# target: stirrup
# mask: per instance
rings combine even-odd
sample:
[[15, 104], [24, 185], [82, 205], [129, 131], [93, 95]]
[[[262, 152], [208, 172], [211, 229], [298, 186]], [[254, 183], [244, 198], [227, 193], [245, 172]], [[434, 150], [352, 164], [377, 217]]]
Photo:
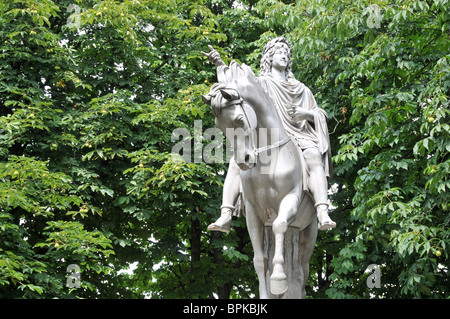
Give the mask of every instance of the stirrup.
[[[318, 229], [321, 230], [326, 230], [331, 229], [336, 227], [336, 223], [333, 221], [331, 219], [328, 214], [328, 211], [324, 212], [322, 211], [317, 210], [318, 224]], [[327, 207], [327, 210], [329, 205], [328, 203], [317, 203], [313, 206], [317, 209], [318, 206], [323, 205]], [[325, 217], [325, 220], [323, 221], [320, 220], [324, 217]], [[322, 218], [318, 218], [320, 214]], [[325, 216], [322, 215], [325, 213]]]
[[318, 229], [323, 231], [331, 229], [336, 227], [336, 223], [330, 219], [329, 221], [326, 221], [322, 223], [319, 220], [318, 225]]
[[[220, 231], [226, 233], [227, 233], [231, 230], [231, 226], [232, 214], [235, 209], [235, 207], [234, 206], [226, 205], [221, 205], [221, 211], [223, 208], [227, 208], [228, 209], [222, 212], [221, 213], [221, 215], [218, 220], [207, 227], [208, 230], [213, 231]], [[219, 224], [218, 222], [222, 217], [226, 218], [226, 220], [223, 224]], [[223, 215], [229, 215], [227, 216], [223, 217], [225, 216]]]

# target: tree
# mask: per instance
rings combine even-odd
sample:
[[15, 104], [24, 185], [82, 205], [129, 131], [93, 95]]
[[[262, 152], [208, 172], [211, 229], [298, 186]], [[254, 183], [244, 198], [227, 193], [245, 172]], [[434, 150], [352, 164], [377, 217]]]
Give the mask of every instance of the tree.
[[[221, 297], [247, 295], [256, 281], [247, 256], [249, 239], [235, 235], [227, 237], [206, 233], [206, 227], [219, 210], [225, 163], [184, 162], [172, 157], [172, 131], [185, 127], [193, 142], [196, 120], [201, 120], [204, 128], [213, 127], [213, 116], [200, 99], [206, 92], [214, 71], [204, 71], [202, 52], [210, 42], [226, 41], [226, 35], [217, 30], [217, 17], [201, 2], [159, 1], [4, 1], [0, 6], [1, 32], [0, 98], [2, 128], [0, 176], [1, 186], [1, 203], [0, 290], [3, 297], [45, 298], [58, 297], [68, 298], [81, 297], [136, 298], [150, 295], [155, 298], [213, 297], [214, 293]], [[66, 287], [67, 269], [71, 265], [79, 266], [81, 288]], [[123, 273], [131, 264], [138, 264], [132, 276]], [[243, 224], [235, 232], [245, 232]]]
[[[262, 1], [258, 3], [260, 12], [265, 12], [267, 25], [281, 25], [293, 43], [298, 78], [310, 84], [319, 102], [330, 114], [335, 168], [335, 192], [331, 201], [336, 207], [333, 217], [340, 225], [333, 234], [326, 234], [319, 238], [319, 251], [323, 249], [318, 266], [326, 269], [327, 275], [320, 269], [322, 279], [330, 286], [321, 296], [336, 298], [376, 297], [395, 298], [428, 297], [437, 298], [446, 296], [448, 281], [449, 228], [448, 199], [449, 150], [448, 99], [449, 71], [448, 62], [449, 26], [448, 1], [398, 1], [394, 3], [358, 1], [323, 1], [299, 2], [295, 5], [274, 1]], [[380, 289], [367, 289], [366, 280], [368, 273], [364, 272], [370, 264], [379, 264], [382, 276]]]
[[[69, 297], [72, 293], [65, 285], [67, 267], [72, 263], [81, 264], [86, 271], [82, 277], [86, 279], [94, 273], [106, 273], [111, 269], [105, 261], [113, 252], [111, 242], [102, 232], [85, 227], [76, 216], [83, 215], [88, 209], [87, 200], [77, 192], [76, 181], [63, 170], [55, 168], [55, 162], [68, 159], [60, 156], [74, 147], [72, 137], [64, 131], [61, 116], [64, 112], [64, 102], [53, 97], [67, 85], [80, 88], [85, 85], [78, 83], [73, 70], [73, 54], [70, 49], [59, 42], [62, 38], [50, 28], [51, 22], [57, 15], [58, 7], [51, 1], [33, 1], [21, 2], [5, 1], [0, 6], [0, 16], [2, 27], [0, 32], [2, 61], [0, 67], [1, 73], [0, 90], [2, 133], [0, 175], [0, 189], [2, 242], [0, 248], [0, 281], [2, 297], [17, 297], [32, 298], [44, 295], [49, 296]], [[82, 280], [82, 288], [87, 290], [96, 288], [88, 281]]]
[[[201, 54], [211, 43], [228, 63], [232, 58], [249, 65], [258, 73], [262, 47], [269, 39], [283, 34], [292, 40], [295, 76], [311, 88], [320, 106], [327, 109], [335, 167], [332, 191], [333, 219], [339, 224], [335, 231], [320, 234], [312, 261], [308, 295], [317, 298], [382, 297], [386, 298], [443, 297], [448, 293], [449, 216], [448, 212], [449, 128], [448, 123], [448, 49], [449, 41], [447, 1], [398, 1], [394, 3], [358, 1], [246, 1], [74, 0], [7, 0], [0, 3], [0, 229], [0, 295], [4, 298], [241, 298], [256, 297], [257, 282], [252, 263], [252, 253], [244, 219], [235, 220], [228, 235], [206, 232], [207, 225], [218, 217], [226, 162], [200, 159], [213, 141], [206, 131], [214, 126], [214, 116], [200, 98], [216, 80], [214, 69]], [[366, 284], [368, 265], [379, 264], [382, 276], [380, 289], [369, 289]], [[184, 160], [172, 152], [177, 143], [191, 147]], [[78, 265], [79, 277], [66, 271]]]

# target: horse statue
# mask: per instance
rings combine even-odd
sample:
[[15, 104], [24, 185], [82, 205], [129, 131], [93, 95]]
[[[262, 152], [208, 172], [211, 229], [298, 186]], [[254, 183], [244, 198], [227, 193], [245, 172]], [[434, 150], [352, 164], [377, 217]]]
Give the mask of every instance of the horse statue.
[[[309, 275], [309, 261], [315, 245], [317, 234], [317, 219], [312, 199], [303, 190], [302, 166], [299, 151], [284, 129], [282, 122], [272, 101], [259, 85], [255, 76], [249, 66], [232, 61], [229, 66], [218, 67], [218, 83], [213, 85], [209, 93], [203, 96], [203, 101], [212, 107], [216, 125], [233, 145], [234, 157], [240, 169], [241, 183], [246, 222], [254, 253], [253, 263], [259, 282], [259, 298], [280, 298], [288, 291], [290, 279], [285, 272], [285, 235], [289, 228], [295, 228], [299, 233], [298, 242], [291, 244], [298, 248], [296, 252], [300, 257], [300, 271], [296, 275], [301, 282], [300, 291], [295, 296], [304, 299], [306, 282]], [[272, 226], [274, 241], [273, 257], [271, 266], [267, 257], [267, 238], [266, 226]], [[267, 272], [272, 268], [271, 278]]]

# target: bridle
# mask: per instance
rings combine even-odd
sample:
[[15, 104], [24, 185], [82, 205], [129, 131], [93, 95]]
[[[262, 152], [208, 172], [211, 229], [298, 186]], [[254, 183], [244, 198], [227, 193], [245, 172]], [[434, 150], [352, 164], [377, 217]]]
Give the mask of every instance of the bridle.
[[243, 105], [243, 98], [238, 98], [240, 99], [228, 100], [227, 99], [227, 103], [223, 106], [220, 108], [227, 108], [235, 105], [239, 105], [240, 106], [248, 124], [248, 125], [250, 132], [251, 147], [253, 148], [253, 152], [255, 156], [255, 158], [258, 158], [260, 153], [271, 150], [275, 148], [280, 147], [284, 145], [290, 141], [292, 141], [290, 137], [288, 136], [282, 140], [280, 140], [274, 144], [268, 145], [258, 148], [254, 145], [254, 141], [256, 140], [254, 134], [254, 129], [250, 127], [250, 121], [246, 111]]

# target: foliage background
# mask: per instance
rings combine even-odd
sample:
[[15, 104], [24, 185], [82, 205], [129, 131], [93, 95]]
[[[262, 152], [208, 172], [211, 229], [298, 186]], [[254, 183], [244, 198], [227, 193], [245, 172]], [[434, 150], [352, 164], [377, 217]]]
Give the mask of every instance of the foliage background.
[[[215, 80], [215, 70], [201, 54], [211, 43], [228, 63], [233, 58], [258, 70], [262, 47], [267, 40], [283, 34], [292, 42], [295, 77], [311, 88], [320, 106], [328, 112], [335, 173], [330, 198], [334, 208], [332, 216], [339, 226], [333, 231], [320, 233], [312, 262], [307, 294], [313, 298], [448, 298], [449, 218], [449, 168], [450, 136], [448, 95], [450, 83], [449, 54], [449, 3], [445, 0], [356, 1], [338, 0], [289, 1], [163, 0], [122, 1], [78, 0], [4, 0], [0, 4], [0, 298], [257, 298], [257, 285], [252, 263], [252, 251], [243, 219], [234, 221], [229, 235], [206, 232], [206, 226], [218, 216], [226, 163], [184, 162], [171, 158], [172, 132], [177, 128], [189, 129], [191, 140], [200, 138], [206, 146], [210, 141], [195, 134], [194, 121], [202, 119], [202, 129], [214, 127], [213, 115], [200, 99]], [[368, 265], [380, 264], [381, 288], [369, 289], [366, 284]], [[67, 288], [68, 265], [80, 265], [81, 288]]]

